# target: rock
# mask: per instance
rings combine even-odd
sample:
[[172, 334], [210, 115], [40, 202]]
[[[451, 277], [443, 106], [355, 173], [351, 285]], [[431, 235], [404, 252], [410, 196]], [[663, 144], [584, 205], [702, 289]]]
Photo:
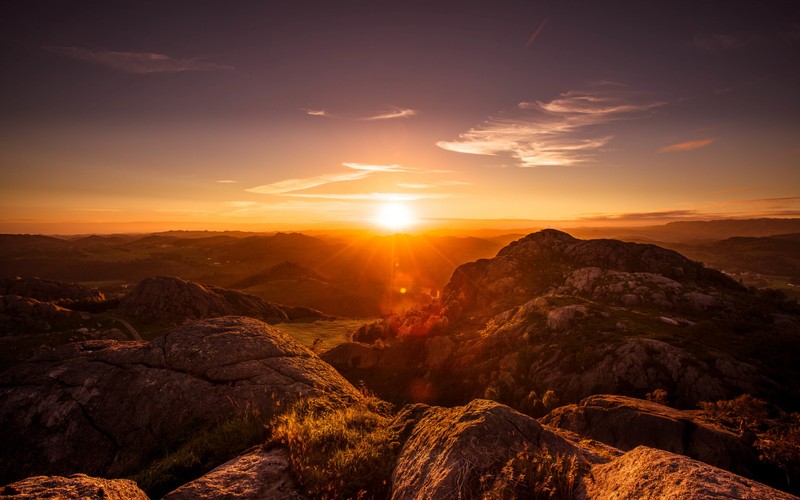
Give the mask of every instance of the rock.
[[546, 449], [551, 452], [575, 456], [588, 463], [598, 463], [606, 461], [603, 457], [570, 441], [540, 425], [532, 418], [517, 412], [506, 406], [488, 400], [474, 400], [466, 406], [451, 408], [417, 406], [405, 419], [416, 423], [401, 450], [392, 479], [392, 499], [441, 498], [472, 498], [476, 494], [482, 478], [495, 478], [509, 460], [525, 449]]
[[576, 405], [570, 405], [558, 408], [540, 420], [544, 424], [570, 430], [580, 435], [592, 438], [622, 450], [630, 450], [641, 445], [687, 456], [746, 477], [757, 477], [759, 469], [763, 469], [753, 448], [738, 435], [707, 422], [691, 412], [682, 411], [648, 401], [621, 396], [597, 395], [586, 398]]
[[380, 362], [383, 350], [379, 347], [367, 345], [357, 342], [345, 342], [324, 352], [320, 355], [321, 359], [335, 367], [340, 368], [357, 368], [366, 369], [374, 367]]
[[0, 470], [5, 480], [13, 480], [33, 474], [61, 474], [79, 472], [108, 476], [125, 475], [189, 428], [197, 428], [232, 418], [248, 408], [267, 419], [280, 408], [302, 397], [319, 395], [343, 402], [359, 400], [362, 396], [332, 368], [286, 334], [254, 319], [239, 317], [224, 317], [182, 325], [148, 343], [99, 340], [63, 345], [41, 354], [0, 374], [0, 427], [4, 431], [5, 444], [0, 450]]
[[228, 498], [247, 500], [273, 499], [278, 500], [300, 500], [306, 498], [300, 491], [291, 474], [288, 451], [282, 448], [267, 449], [260, 446], [245, 453], [223, 464], [199, 478], [186, 484], [164, 496], [164, 500], [196, 500]]
[[35, 299], [42, 302], [48, 302], [63, 301], [66, 305], [70, 302], [88, 302], [105, 300], [103, 293], [93, 288], [86, 288], [79, 284], [74, 283], [36, 278], [27, 278], [15, 277], [11, 278], [0, 279], [0, 295], [15, 295]]
[[725, 275], [686, 258], [676, 252], [656, 246], [601, 239], [595, 240], [580, 240], [560, 231], [547, 229], [529, 235], [508, 245], [492, 259], [483, 259], [457, 267], [442, 295], [450, 322], [465, 321], [476, 314], [484, 320], [514, 305], [519, 305], [552, 289], [564, 294], [571, 290], [589, 298], [611, 298], [620, 304], [634, 300], [626, 295], [634, 295], [637, 300], [660, 300], [666, 308], [679, 299], [678, 293], [686, 287], [709, 286], [741, 291], [743, 287]]
[[554, 308], [548, 311], [547, 316], [547, 327], [552, 330], [561, 331], [568, 329], [576, 319], [584, 317], [588, 315], [588, 311], [586, 307], [578, 305], [571, 305]]
[[179, 323], [186, 319], [200, 319], [230, 315], [240, 315], [247, 316], [271, 323], [275, 323], [288, 320], [287, 314], [278, 306], [265, 301], [258, 297], [240, 292], [207, 285], [203, 285], [175, 277], [151, 277], [143, 280], [127, 295], [121, 301], [118, 309], [119, 313], [142, 320], [149, 321], [157, 320], [164, 321], [170, 320]]
[[425, 346], [426, 354], [424, 363], [427, 368], [441, 367], [449, 358], [452, 354], [456, 346], [455, 342], [448, 337], [442, 336], [435, 336], [425, 341]]
[[92, 477], [82, 474], [74, 474], [68, 477], [56, 476], [37, 476], [24, 479], [0, 488], [0, 498], [5, 498], [21, 500], [38, 500], [44, 498], [59, 500], [77, 499], [130, 500], [149, 500], [148, 496], [138, 488], [135, 482], [123, 479], [117, 479], [111, 480]]
[[587, 498], [598, 499], [636, 498], [643, 499], [689, 498], [695, 499], [724, 498], [779, 500], [797, 498], [792, 495], [774, 489], [764, 485], [692, 459], [661, 450], [640, 446], [610, 462], [593, 466], [590, 474], [586, 481]]
[[11, 335], [34, 332], [44, 332], [71, 320], [82, 320], [80, 313], [58, 306], [54, 304], [16, 295], [0, 295], [0, 335]]

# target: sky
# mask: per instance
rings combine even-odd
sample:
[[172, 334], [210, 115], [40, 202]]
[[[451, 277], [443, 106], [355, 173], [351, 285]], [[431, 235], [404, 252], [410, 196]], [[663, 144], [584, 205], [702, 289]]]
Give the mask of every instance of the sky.
[[351, 1], [72, 1], [10, 0], [0, 5], [3, 75], [0, 81], [0, 231], [62, 233], [174, 229], [339, 228], [369, 226], [390, 206], [403, 208], [424, 228], [477, 220], [485, 227], [534, 221], [568, 225], [656, 224], [674, 220], [800, 216], [800, 13], [795, 1], [537, 1], [533, 0]]

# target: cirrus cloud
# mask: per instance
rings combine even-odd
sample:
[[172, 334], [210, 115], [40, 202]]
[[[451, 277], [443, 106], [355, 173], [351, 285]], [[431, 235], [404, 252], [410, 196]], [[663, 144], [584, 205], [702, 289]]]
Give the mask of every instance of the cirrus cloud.
[[46, 47], [48, 51], [81, 61], [95, 64], [126, 73], [137, 74], [168, 73], [196, 71], [233, 71], [234, 67], [210, 62], [197, 58], [177, 58], [160, 53], [146, 52], [117, 51], [85, 48], [72, 46], [52, 46]]
[[626, 90], [605, 87], [589, 92], [569, 91], [548, 102], [538, 101], [523, 101], [511, 110], [489, 118], [483, 123], [461, 134], [455, 140], [436, 142], [437, 146], [453, 152], [482, 155], [510, 155], [518, 167], [552, 166], [568, 166], [587, 162], [614, 137], [601, 131], [598, 126], [618, 120], [642, 117], [651, 110], [664, 104], [663, 102], [643, 102], [634, 94]]

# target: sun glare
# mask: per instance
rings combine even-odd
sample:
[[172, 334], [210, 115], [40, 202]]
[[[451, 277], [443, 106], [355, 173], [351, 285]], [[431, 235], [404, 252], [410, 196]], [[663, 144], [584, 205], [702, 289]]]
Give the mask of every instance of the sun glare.
[[375, 222], [384, 228], [396, 231], [405, 229], [414, 224], [415, 220], [411, 211], [406, 205], [400, 203], [395, 202], [382, 205], [379, 209], [375, 218]]

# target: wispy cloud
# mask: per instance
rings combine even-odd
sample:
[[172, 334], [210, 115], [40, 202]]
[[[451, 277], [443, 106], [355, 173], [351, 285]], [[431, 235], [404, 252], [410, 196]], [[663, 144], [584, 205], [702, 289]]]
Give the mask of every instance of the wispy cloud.
[[614, 137], [599, 131], [597, 126], [618, 120], [641, 117], [654, 108], [661, 106], [664, 102], [640, 102], [636, 95], [626, 90], [605, 87], [591, 92], [570, 91], [549, 102], [535, 101], [520, 103], [512, 110], [490, 118], [482, 124], [463, 133], [456, 140], [436, 142], [439, 147], [456, 152], [483, 155], [510, 155], [520, 167], [576, 165], [591, 160], [596, 153]]
[[281, 195], [334, 183], [359, 180], [378, 173], [420, 172], [420, 170], [408, 168], [398, 164], [384, 165], [368, 164], [345, 162], [341, 166], [348, 167], [348, 171], [334, 173], [305, 178], [295, 178], [287, 179], [268, 184], [245, 189], [249, 192], [264, 194]]
[[702, 148], [714, 143], [716, 139], [712, 138], [707, 138], [668, 145], [658, 149], [658, 152], [662, 153], [677, 152], [682, 152], [694, 150]]
[[[349, 162], [345, 162], [341, 164], [349, 170], [304, 178], [292, 178], [246, 189], [248, 192], [286, 197], [350, 201], [357, 200], [408, 201], [422, 199], [450, 197], [451, 193], [386, 193], [376, 192], [336, 193], [327, 193], [307, 192], [311, 189], [335, 183], [360, 180], [377, 175], [408, 173], [416, 176], [423, 175], [452, 174], [450, 170], [423, 169], [407, 167], [399, 164], [380, 165]], [[397, 186], [409, 189], [423, 189], [446, 186], [468, 185], [467, 181], [441, 180], [421, 183], [398, 183]]]
[[576, 220], [585, 221], [598, 222], [607, 221], [611, 222], [632, 221], [676, 220], [685, 219], [691, 219], [699, 217], [703, 214], [696, 210], [664, 210], [666, 211], [643, 212], [635, 212], [615, 214], [599, 214], [580, 217]]
[[418, 114], [418, 111], [410, 108], [404, 108], [392, 106], [389, 110], [381, 113], [363, 116], [357, 116], [345, 114], [332, 113], [322, 109], [305, 109], [303, 110], [307, 115], [354, 121], [373, 121], [412, 117]]
[[725, 34], [702, 34], [695, 36], [693, 41], [695, 46], [702, 51], [709, 54], [718, 54], [727, 51], [747, 46], [753, 41], [752, 37], [747, 37], [739, 35]]
[[53, 46], [45, 48], [51, 52], [77, 60], [104, 66], [122, 72], [136, 74], [169, 73], [195, 71], [233, 71], [234, 67], [210, 62], [197, 58], [178, 58], [159, 53], [144, 52], [117, 51], [98, 49], [94, 49], [71, 46]]
[[226, 179], [222, 179], [224, 180], [218, 180], [214, 182], [225, 184], [231, 184], [239, 182], [235, 180]]
[[337, 200], [362, 201], [414, 201], [422, 199], [439, 199], [452, 197], [451, 193], [395, 193], [375, 192], [373, 193], [292, 193], [286, 195], [292, 197], [299, 198]]

